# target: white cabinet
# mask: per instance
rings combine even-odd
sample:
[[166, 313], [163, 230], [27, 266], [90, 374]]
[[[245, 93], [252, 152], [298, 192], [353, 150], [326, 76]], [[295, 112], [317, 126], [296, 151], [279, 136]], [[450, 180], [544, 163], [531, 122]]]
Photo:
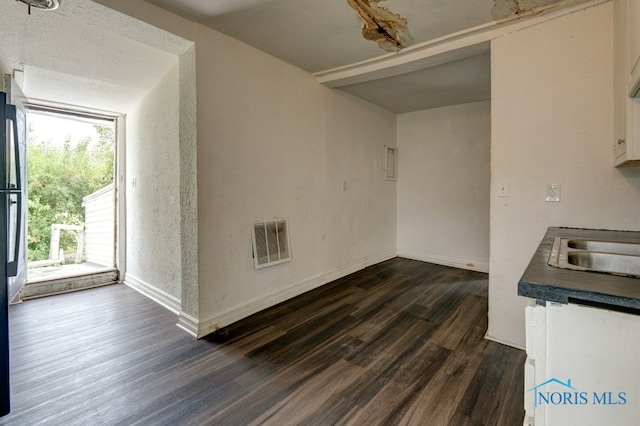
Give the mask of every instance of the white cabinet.
[[629, 61], [628, 64], [628, 82], [629, 90], [632, 96], [637, 96], [637, 93], [640, 88], [640, 1], [636, 0], [625, 0], [628, 4], [628, 10], [626, 22], [626, 31], [628, 42]]
[[640, 316], [572, 304], [564, 305], [547, 302], [545, 306], [533, 304], [526, 308], [527, 338], [527, 360], [525, 366], [525, 425], [548, 426], [585, 425], [614, 425], [619, 426], [640, 425]]
[[640, 88], [640, 24], [640, 0], [615, 0], [615, 46], [614, 91], [614, 132], [613, 142], [615, 166], [640, 163], [640, 98], [636, 97]]

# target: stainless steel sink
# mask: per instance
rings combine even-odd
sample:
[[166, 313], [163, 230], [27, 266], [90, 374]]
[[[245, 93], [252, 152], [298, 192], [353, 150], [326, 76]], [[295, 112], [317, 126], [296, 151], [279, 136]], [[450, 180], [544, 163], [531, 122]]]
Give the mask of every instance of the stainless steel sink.
[[585, 250], [587, 251], [627, 255], [640, 256], [640, 244], [625, 243], [609, 241], [602, 241], [579, 239], [567, 239], [567, 247], [573, 249]]
[[640, 244], [636, 244], [612, 241], [603, 241], [573, 238], [567, 238], [557, 237], [554, 241], [548, 264], [555, 267], [574, 270], [599, 272], [636, 277], [640, 278]]

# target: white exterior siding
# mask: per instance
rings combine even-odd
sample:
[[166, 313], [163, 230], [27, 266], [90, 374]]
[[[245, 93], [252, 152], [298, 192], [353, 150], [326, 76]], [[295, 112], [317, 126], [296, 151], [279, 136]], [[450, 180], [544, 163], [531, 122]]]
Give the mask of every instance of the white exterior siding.
[[114, 239], [115, 219], [114, 215], [115, 211], [114, 186], [111, 184], [83, 198], [83, 205], [85, 208], [85, 230], [86, 252], [86, 262], [106, 266], [114, 266], [114, 257], [115, 243]]

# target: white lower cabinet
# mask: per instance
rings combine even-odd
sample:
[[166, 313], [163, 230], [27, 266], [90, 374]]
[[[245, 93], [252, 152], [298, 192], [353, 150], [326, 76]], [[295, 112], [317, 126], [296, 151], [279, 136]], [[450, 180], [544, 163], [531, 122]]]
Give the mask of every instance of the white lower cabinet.
[[527, 360], [525, 366], [525, 414], [524, 425], [570, 426], [607, 425], [625, 426], [640, 425], [640, 316], [603, 309], [570, 304], [566, 305], [547, 302], [543, 305], [537, 305], [533, 302], [526, 310], [527, 338]]

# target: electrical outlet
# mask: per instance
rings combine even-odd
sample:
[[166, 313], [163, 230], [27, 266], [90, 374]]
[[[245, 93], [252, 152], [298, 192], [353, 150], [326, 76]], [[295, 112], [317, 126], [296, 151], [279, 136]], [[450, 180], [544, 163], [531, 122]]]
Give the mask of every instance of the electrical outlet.
[[560, 202], [561, 189], [561, 185], [559, 184], [546, 184], [545, 191], [545, 201], [548, 202]]

